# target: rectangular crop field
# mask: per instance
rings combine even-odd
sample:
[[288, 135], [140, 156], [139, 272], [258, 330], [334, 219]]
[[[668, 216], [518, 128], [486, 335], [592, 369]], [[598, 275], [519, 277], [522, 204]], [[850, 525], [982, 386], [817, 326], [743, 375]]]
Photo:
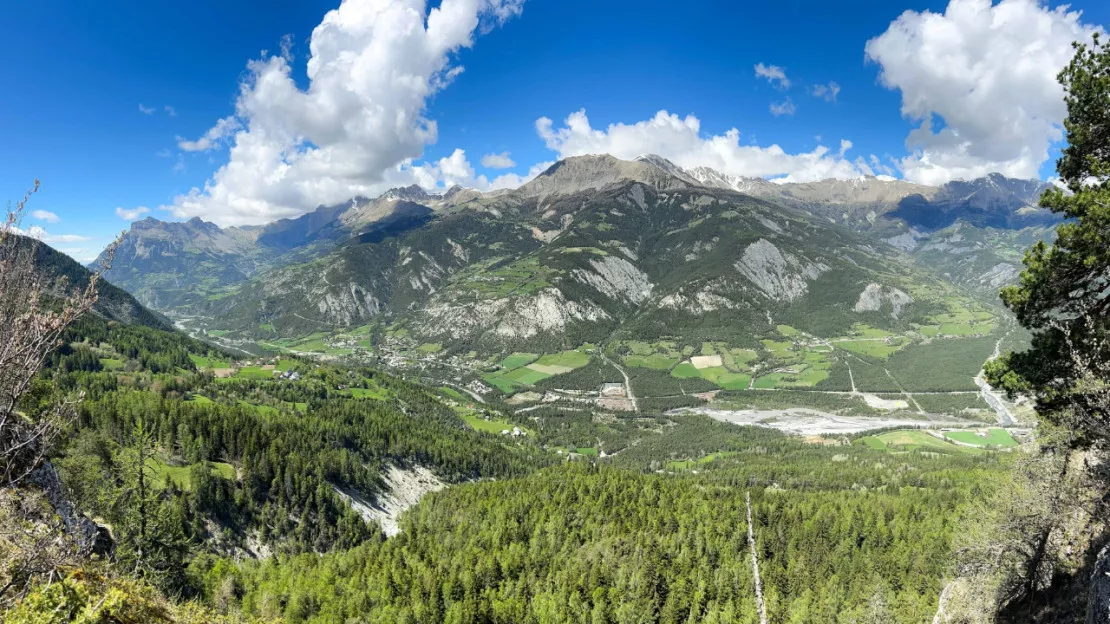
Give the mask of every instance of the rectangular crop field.
[[539, 365], [561, 367], [572, 370], [585, 365], [589, 362], [590, 355], [581, 350], [574, 350], [544, 355], [534, 362]]
[[536, 360], [540, 356], [537, 354], [516, 352], [504, 358], [499, 365], [506, 369], [515, 369], [526, 365]]
[[977, 432], [969, 431], [959, 431], [945, 432], [945, 437], [966, 444], [971, 444], [977, 446], [990, 446], [1008, 448], [1017, 446], [1017, 443], [1007, 430], [997, 428], [988, 429], [987, 435], [981, 436]]

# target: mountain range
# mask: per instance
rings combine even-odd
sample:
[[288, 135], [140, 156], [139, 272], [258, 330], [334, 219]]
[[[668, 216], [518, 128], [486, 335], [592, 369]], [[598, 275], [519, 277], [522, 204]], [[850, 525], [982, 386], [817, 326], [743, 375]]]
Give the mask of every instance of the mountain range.
[[1050, 238], [1059, 217], [1035, 206], [1045, 184], [997, 175], [933, 187], [877, 177], [790, 184], [728, 175], [706, 168], [685, 169], [652, 154], [628, 162], [609, 156], [567, 157], [518, 189], [486, 193], [455, 187], [437, 195], [416, 186], [394, 189], [375, 199], [361, 198], [262, 226], [221, 228], [203, 221], [165, 222], [149, 218], [134, 223], [118, 249], [109, 278], [149, 306], [171, 316], [203, 318], [209, 326], [259, 340], [371, 324], [457, 349], [549, 348], [603, 340], [617, 331], [645, 339], [676, 334], [751, 334], [784, 322], [816, 335], [832, 335], [860, 321], [896, 331], [943, 310], [943, 301], [953, 287], [994, 300], [998, 287], [1017, 277], [1021, 251], [1040, 238]]

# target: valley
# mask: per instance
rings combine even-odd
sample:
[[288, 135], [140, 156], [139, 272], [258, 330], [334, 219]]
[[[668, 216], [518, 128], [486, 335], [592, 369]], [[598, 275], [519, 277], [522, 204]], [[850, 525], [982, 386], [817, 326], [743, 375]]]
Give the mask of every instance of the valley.
[[888, 3], [584, 3], [523, 0], [335, 0], [282, 3], [0, 2], [12, 62], [0, 66], [10, 89], [0, 102], [1, 170], [9, 200], [0, 218], [0, 624], [1110, 624], [1110, 49], [1106, 0], [948, 0], [915, 7]]
[[[985, 382], [984, 362], [1023, 341], [1008, 312], [976, 286], [975, 268], [955, 279], [931, 259], [887, 242], [906, 222], [899, 214], [902, 184], [872, 200], [878, 180], [837, 191], [868, 190], [845, 211], [885, 209], [889, 217], [831, 222], [812, 198], [771, 200], [704, 183], [658, 158], [585, 157], [563, 161], [515, 192], [430, 194], [412, 188], [317, 211], [311, 219], [231, 232], [200, 222], [139, 222], [125, 238], [110, 275], [158, 310], [144, 327], [98, 315], [74, 331], [49, 366], [63, 386], [83, 389], [77, 429], [52, 460], [76, 503], [110, 528], [119, 560], [134, 561], [162, 591], [186, 593], [229, 618], [336, 623], [370, 611], [376, 621], [523, 621], [540, 608], [554, 621], [619, 618], [650, 608], [677, 622], [700, 610], [716, 621], [741, 621], [762, 608], [770, 619], [864, 611], [881, 594], [889, 621], [924, 622], [936, 609], [945, 557], [978, 495], [998, 491], [1021, 446], [1034, 442], [1032, 409], [1005, 400]], [[981, 226], [972, 220], [930, 233], [914, 228], [904, 239], [936, 245]], [[151, 538], [128, 528], [147, 517], [175, 548], [151, 549]], [[975, 253], [1000, 255], [1013, 239], [984, 234]], [[148, 478], [157, 495], [141, 506], [129, 493]], [[730, 553], [754, 553], [760, 572], [758, 596], [749, 561]], [[433, 577], [448, 588], [408, 592]], [[122, 291], [116, 307], [145, 308]]]

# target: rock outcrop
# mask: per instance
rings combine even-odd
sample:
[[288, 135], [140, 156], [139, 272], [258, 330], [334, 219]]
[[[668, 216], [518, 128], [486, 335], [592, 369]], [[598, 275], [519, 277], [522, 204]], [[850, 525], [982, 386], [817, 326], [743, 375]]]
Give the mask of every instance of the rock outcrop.
[[62, 520], [66, 532], [77, 545], [81, 556], [95, 555], [109, 555], [114, 549], [114, 544], [107, 529], [100, 526], [79, 512], [65, 494], [64, 488], [58, 475], [51, 463], [46, 462], [28, 476], [29, 483], [40, 488], [48, 501]]
[[1110, 624], [1110, 545], [1106, 545], [1100, 552], [1091, 576], [1086, 619], [1086, 624]]

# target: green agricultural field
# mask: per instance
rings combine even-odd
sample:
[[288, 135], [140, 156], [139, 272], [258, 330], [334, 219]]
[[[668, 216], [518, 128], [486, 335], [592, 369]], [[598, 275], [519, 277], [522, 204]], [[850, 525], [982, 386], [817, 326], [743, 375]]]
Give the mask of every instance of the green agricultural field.
[[989, 334], [995, 330], [997, 325], [994, 315], [984, 310], [972, 309], [960, 303], [949, 303], [949, 313], [935, 315], [929, 318], [930, 326], [926, 328], [922, 328], [921, 333], [928, 336], [972, 336]]
[[923, 431], [913, 430], [899, 430], [887, 432], [874, 436], [869, 436], [859, 439], [862, 443], [872, 448], [898, 451], [911, 450], [926, 450], [933, 451], [978, 453], [983, 452], [977, 449], [956, 445], [937, 438]]
[[293, 349], [297, 351], [323, 353], [328, 347], [323, 338], [319, 339], [313, 339], [298, 343], [291, 347]]
[[868, 436], [861, 439], [861, 442], [870, 448], [878, 450], [885, 450], [887, 447], [883, 440], [876, 436]]
[[389, 397], [379, 389], [372, 389], [352, 387], [347, 390], [353, 398], [368, 398], [378, 400], [384, 400]]
[[575, 452], [581, 455], [588, 456], [598, 456], [599, 452], [596, 448], [588, 447], [580, 447], [576, 449], [575, 448]]
[[99, 358], [102, 367], [108, 371], [113, 371], [123, 369], [125, 365], [124, 361], [120, 359], [110, 358]]
[[729, 390], [747, 390], [751, 381], [751, 376], [745, 373], [734, 372], [723, 366], [710, 367], [702, 369], [698, 369], [689, 362], [682, 362], [672, 369], [670, 375], [675, 378], [682, 379], [700, 378], [710, 382], [721, 388]]
[[752, 387], [756, 389], [773, 389], [777, 387], [790, 375], [786, 373], [772, 373], [767, 375], [761, 376], [756, 379]]
[[417, 347], [416, 351], [423, 354], [430, 354], [438, 352], [442, 350], [442, 345], [438, 343], [425, 343]]
[[203, 395], [197, 394], [192, 394], [186, 402], [190, 403], [201, 404], [210, 404], [214, 403], [211, 399]]
[[783, 360], [795, 358], [797, 354], [794, 348], [794, 343], [791, 341], [776, 341], [765, 338], [762, 342], [765, 348], [777, 359]]
[[983, 447], [994, 447], [1009, 448], [1017, 446], [1017, 442], [1005, 429], [995, 428], [990, 428], [986, 436], [980, 436], [977, 432], [969, 431], [959, 431], [945, 432], [944, 436], [952, 440], [966, 444], [970, 444]]
[[669, 370], [679, 362], [678, 358], [672, 358], [662, 354], [656, 353], [647, 356], [637, 355], [628, 355], [623, 358], [623, 363], [629, 366], [659, 370]]
[[779, 333], [784, 336], [789, 337], [794, 337], [800, 335], [800, 332], [795, 328], [788, 325], [777, 325], [776, 328]]
[[709, 367], [699, 371], [701, 377], [727, 390], [743, 390], [748, 388], [751, 381], [751, 376], [743, 373], [735, 373], [730, 371], [724, 367]]
[[443, 394], [455, 400], [460, 401], [469, 401], [472, 400], [468, 397], [464, 397], [462, 393], [461, 393], [455, 389], [448, 386], [440, 386], [439, 389]]
[[549, 373], [527, 367], [521, 367], [503, 374], [504, 377], [524, 385], [531, 385], [552, 375]]
[[[497, 419], [489, 419], [469, 411], [465, 411], [465, 413], [460, 413], [460, 418], [468, 425], [472, 428], [478, 431], [495, 434], [500, 434], [501, 431], [507, 430], [511, 431], [514, 426], [519, 426], [505, 420]], [[528, 429], [521, 427], [522, 430], [529, 431]]]
[[682, 379], [697, 378], [701, 378], [701, 372], [689, 362], [682, 362], [674, 367], [671, 371], [671, 376]]
[[[172, 466], [152, 458], [150, 465], [156, 476], [156, 480], [164, 488], [170, 480], [185, 490], [191, 490], [193, 486], [190, 475], [191, 466]], [[231, 464], [220, 462], [206, 462], [214, 475], [230, 480], [236, 479], [236, 470]]]
[[745, 367], [759, 358], [759, 353], [752, 349], [733, 348], [726, 353], [723, 353], [722, 356], [727, 366]]
[[982, 335], [991, 333], [995, 329], [995, 325], [991, 321], [986, 323], [945, 323], [940, 325], [938, 331], [938, 335], [949, 336]]
[[239, 404], [245, 407], [251, 408], [261, 415], [266, 416], [275, 416], [279, 414], [279, 410], [271, 406], [253, 404], [245, 400], [240, 400]]
[[498, 373], [491, 373], [483, 376], [483, 380], [506, 394], [511, 394], [523, 385]]
[[212, 358], [204, 356], [199, 356], [194, 354], [190, 354], [190, 358], [198, 369], [211, 368], [230, 368], [232, 363], [228, 360], [224, 360], [217, 358]]
[[834, 346], [857, 354], [878, 359], [886, 359], [901, 349], [903, 345], [901, 343], [889, 344], [885, 341], [881, 340], [839, 340], [831, 342]]
[[566, 351], [552, 354], [545, 354], [532, 364], [548, 367], [559, 367], [571, 370], [579, 368], [586, 365], [590, 359], [590, 355], [582, 349]]
[[257, 379], [261, 380], [266, 379], [272, 379], [274, 376], [274, 370], [264, 370], [259, 366], [247, 366], [237, 370], [236, 377], [248, 379]]
[[539, 356], [538, 354], [526, 353], [521, 353], [517, 352], [510, 355], [505, 358], [500, 362], [500, 366], [505, 369], [515, 369], [526, 365], [536, 360]]

